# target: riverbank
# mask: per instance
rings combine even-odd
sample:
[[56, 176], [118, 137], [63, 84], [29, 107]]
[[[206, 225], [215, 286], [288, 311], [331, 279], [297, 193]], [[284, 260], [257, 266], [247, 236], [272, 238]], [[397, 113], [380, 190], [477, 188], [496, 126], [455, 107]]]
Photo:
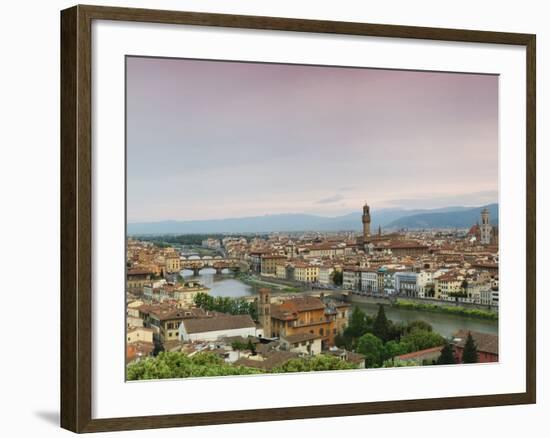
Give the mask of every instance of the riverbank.
[[361, 304], [381, 304], [389, 307], [398, 308], [406, 310], [414, 310], [433, 313], [441, 313], [489, 320], [494, 321], [498, 321], [498, 312], [493, 310], [482, 308], [478, 305], [470, 304], [454, 304], [442, 301], [419, 302], [418, 300], [404, 299], [398, 299], [386, 297], [376, 297], [370, 296], [350, 295], [350, 303]]
[[498, 313], [493, 311], [473, 308], [467, 308], [460, 306], [454, 306], [443, 304], [438, 305], [426, 303], [420, 303], [406, 300], [399, 299], [390, 305], [393, 307], [404, 309], [422, 311], [436, 313], [443, 313], [475, 318], [486, 319], [495, 321], [498, 320]]
[[241, 273], [235, 274], [235, 278], [250, 286], [257, 287], [264, 287], [269, 288], [276, 289], [283, 292], [294, 293], [302, 292], [304, 289], [296, 287], [280, 282], [282, 283], [277, 282], [264, 280], [247, 274]]

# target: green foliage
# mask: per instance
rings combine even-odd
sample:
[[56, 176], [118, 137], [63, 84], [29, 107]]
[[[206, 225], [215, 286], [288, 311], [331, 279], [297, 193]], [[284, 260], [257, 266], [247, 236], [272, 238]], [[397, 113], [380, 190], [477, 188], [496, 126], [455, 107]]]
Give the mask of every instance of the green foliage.
[[418, 366], [418, 363], [413, 360], [405, 361], [400, 361], [394, 362], [394, 361], [390, 359], [383, 361], [382, 367], [384, 368], [399, 367], [403, 367]]
[[340, 286], [343, 284], [343, 271], [334, 270], [331, 275], [332, 280], [335, 285]]
[[281, 366], [273, 369], [273, 373], [296, 372], [323, 371], [353, 369], [357, 368], [354, 364], [344, 361], [337, 357], [331, 355], [321, 354], [312, 357], [291, 359]]
[[391, 329], [390, 324], [385, 314], [384, 306], [379, 304], [378, 312], [373, 324], [372, 332], [375, 336], [379, 338], [384, 342], [390, 341]]
[[477, 347], [469, 331], [464, 348], [462, 358], [462, 363], [477, 363], [478, 361]]
[[417, 310], [438, 313], [445, 313], [476, 318], [494, 320], [498, 320], [498, 313], [493, 311], [484, 310], [473, 308], [467, 308], [459, 306], [438, 305], [425, 303], [418, 303], [406, 300], [397, 300], [393, 305], [393, 306], [406, 309]]
[[456, 362], [454, 354], [452, 345], [448, 342], [446, 342], [441, 352], [441, 354], [437, 361], [437, 364], [440, 365], [455, 364]]
[[400, 355], [408, 353], [406, 345], [394, 340], [391, 340], [384, 345], [384, 360], [391, 360], [393, 363], [393, 358]]
[[212, 353], [206, 352], [198, 353], [190, 357], [183, 353], [177, 352], [161, 352], [156, 358], [149, 358], [132, 363], [127, 366], [127, 380], [143, 380], [173, 378], [212, 376], [238, 375], [251, 374], [257, 374], [261, 371], [246, 367], [227, 364], [218, 356]]
[[349, 324], [344, 332], [347, 337], [353, 338], [357, 338], [361, 336], [366, 333], [369, 327], [367, 316], [359, 307], [354, 307], [351, 315], [349, 320]]
[[194, 302], [196, 306], [206, 310], [216, 311], [235, 315], [238, 314], [249, 314], [256, 321], [258, 317], [257, 312], [257, 308], [255, 304], [238, 298], [222, 297], [221, 296], [215, 297], [205, 293], [199, 293], [194, 297]]
[[365, 356], [365, 367], [370, 368], [374, 368], [379, 367], [382, 365], [384, 357], [384, 345], [381, 339], [370, 333], [367, 333], [358, 339], [357, 347], [357, 351]]
[[402, 337], [400, 342], [404, 347], [406, 349], [406, 353], [422, 350], [446, 344], [445, 343], [445, 339], [440, 335], [436, 333], [418, 329], [414, 329], [409, 333]]
[[416, 329], [432, 332], [433, 330], [432, 326], [428, 323], [422, 320], [416, 320], [408, 323], [406, 329], [407, 332], [411, 332]]

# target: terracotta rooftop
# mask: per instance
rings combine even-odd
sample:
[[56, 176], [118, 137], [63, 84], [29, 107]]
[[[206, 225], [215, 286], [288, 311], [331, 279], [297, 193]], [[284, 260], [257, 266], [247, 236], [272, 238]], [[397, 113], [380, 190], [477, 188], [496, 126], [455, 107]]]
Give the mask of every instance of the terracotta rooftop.
[[223, 330], [228, 330], [246, 328], [255, 328], [255, 324], [250, 315], [225, 315], [223, 316], [218, 316], [211, 318], [189, 319], [182, 322], [187, 333], [191, 334]]
[[400, 360], [408, 360], [420, 358], [425, 355], [433, 353], [441, 352], [443, 346], [437, 346], [439, 347], [435, 347], [427, 349], [417, 351], [397, 356], [396, 358]]
[[299, 333], [297, 334], [283, 336], [282, 334], [281, 339], [282, 339], [286, 340], [289, 344], [304, 342], [322, 338], [323, 337], [312, 333]]
[[493, 354], [498, 355], [498, 335], [496, 335], [466, 330], [460, 330], [453, 335], [453, 341], [454, 345], [460, 348], [464, 348], [468, 334], [470, 332], [479, 351]]

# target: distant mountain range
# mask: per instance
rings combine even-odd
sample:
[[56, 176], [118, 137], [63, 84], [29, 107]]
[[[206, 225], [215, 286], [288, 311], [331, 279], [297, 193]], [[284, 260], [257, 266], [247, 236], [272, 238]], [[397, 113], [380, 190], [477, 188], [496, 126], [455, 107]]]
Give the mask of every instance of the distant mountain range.
[[[286, 232], [309, 231], [357, 231], [362, 229], [361, 212], [335, 217], [327, 217], [305, 214], [284, 214], [209, 220], [143, 222], [139, 223], [128, 223], [127, 230], [128, 235], [177, 234], [239, 233]], [[498, 203], [474, 208], [470, 207], [448, 207], [436, 209], [419, 209], [415, 210], [389, 209], [371, 210], [371, 232], [376, 233], [380, 225], [384, 230], [411, 229], [450, 228], [468, 228], [480, 220], [480, 212], [486, 206], [489, 210], [492, 224], [498, 223]]]

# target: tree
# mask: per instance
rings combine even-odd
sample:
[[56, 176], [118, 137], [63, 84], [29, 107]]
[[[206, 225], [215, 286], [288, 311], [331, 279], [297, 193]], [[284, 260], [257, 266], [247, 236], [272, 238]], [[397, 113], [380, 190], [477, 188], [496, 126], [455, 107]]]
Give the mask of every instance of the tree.
[[373, 331], [372, 329], [373, 334], [384, 342], [387, 342], [390, 338], [390, 328], [391, 330], [390, 324], [385, 314], [384, 306], [379, 304], [378, 312], [373, 324]]
[[237, 366], [225, 363], [222, 358], [215, 354], [207, 352], [201, 352], [191, 357], [181, 352], [161, 352], [157, 357], [144, 359], [136, 362], [130, 363], [127, 367], [127, 376], [128, 380], [146, 380], [168, 378], [177, 378], [192, 377], [255, 374], [261, 373], [261, 371], [249, 367]]
[[416, 320], [408, 323], [406, 332], [411, 332], [416, 329], [424, 330], [425, 331], [432, 332], [433, 330], [432, 326], [428, 323], [422, 320]]
[[407, 353], [406, 349], [406, 345], [403, 344], [395, 340], [389, 340], [384, 346], [384, 360], [388, 360], [392, 362], [394, 357]]
[[440, 365], [456, 364], [456, 360], [454, 354], [452, 345], [448, 342], [446, 342], [436, 363]]
[[462, 358], [462, 363], [477, 363], [478, 361], [477, 347], [473, 338], [470, 331], [468, 335], [464, 346]]
[[296, 372], [320, 371], [353, 369], [357, 368], [355, 364], [342, 360], [335, 356], [325, 354], [322, 354], [310, 357], [291, 359], [282, 365], [273, 369], [273, 373]]
[[338, 286], [339, 286], [343, 284], [343, 273], [342, 271], [334, 270], [331, 275], [333, 283]]
[[381, 339], [370, 333], [367, 333], [359, 338], [357, 346], [357, 351], [365, 356], [365, 368], [376, 368], [381, 366], [383, 362], [384, 352], [384, 345]]
[[347, 337], [356, 338], [360, 337], [367, 332], [368, 326], [366, 315], [359, 307], [354, 307], [354, 308], [350, 317], [349, 324], [344, 333]]
[[406, 349], [406, 353], [411, 352], [418, 351], [426, 349], [431, 348], [445, 344], [445, 339], [440, 335], [436, 333], [423, 330], [416, 329], [401, 338], [401, 343]]

